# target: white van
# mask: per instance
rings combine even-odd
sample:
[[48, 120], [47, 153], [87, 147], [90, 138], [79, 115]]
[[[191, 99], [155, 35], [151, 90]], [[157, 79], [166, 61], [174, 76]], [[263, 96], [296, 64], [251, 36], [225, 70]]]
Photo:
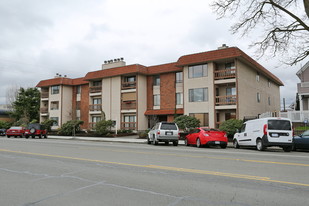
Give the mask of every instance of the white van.
[[265, 118], [250, 120], [244, 123], [239, 131], [234, 135], [233, 142], [234, 148], [238, 148], [242, 146], [252, 146], [256, 147], [260, 151], [264, 150], [270, 146], [277, 146], [282, 147], [285, 152], [290, 152], [292, 148], [293, 142], [292, 143], [293, 135], [292, 124], [290, 119], [284, 118], [280, 118], [272, 117], [270, 118]]

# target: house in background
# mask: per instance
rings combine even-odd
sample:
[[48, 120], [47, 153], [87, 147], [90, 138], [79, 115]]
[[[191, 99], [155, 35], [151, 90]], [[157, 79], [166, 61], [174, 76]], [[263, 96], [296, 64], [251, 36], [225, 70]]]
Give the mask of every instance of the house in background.
[[73, 119], [79, 119], [84, 121], [83, 129], [93, 129], [96, 123], [104, 118], [116, 121], [115, 129], [130, 129], [136, 131], [145, 130], [153, 126], [156, 121], [173, 121], [177, 115], [188, 115], [193, 116], [200, 120], [201, 126], [218, 127], [223, 122], [229, 119], [242, 119], [248, 116], [257, 116], [265, 112], [280, 111], [280, 87], [284, 84], [274, 75], [238, 48], [223, 45], [215, 50], [181, 56], [176, 62], [151, 66], [144, 66], [139, 64], [127, 65], [123, 59], [105, 61], [100, 70], [88, 72], [83, 78], [71, 79], [58, 76], [52, 79], [40, 81], [37, 86], [41, 88], [41, 122], [48, 118], [57, 120], [58, 124], [54, 128], [58, 127], [67, 121]]
[[296, 74], [300, 80], [301, 82], [297, 84], [297, 90], [296, 101], [294, 107], [294, 111], [281, 112], [279, 116], [284, 117], [290, 118], [293, 122], [304, 122], [309, 123], [309, 62], [307, 62]]

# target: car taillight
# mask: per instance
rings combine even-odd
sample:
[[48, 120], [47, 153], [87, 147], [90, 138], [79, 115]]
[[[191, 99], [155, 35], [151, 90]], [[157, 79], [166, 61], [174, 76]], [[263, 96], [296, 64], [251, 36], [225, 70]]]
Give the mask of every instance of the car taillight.
[[263, 131], [264, 135], [267, 135], [267, 124], [265, 124], [263, 128]]
[[159, 136], [160, 132], [160, 131], [158, 131], [157, 133]]

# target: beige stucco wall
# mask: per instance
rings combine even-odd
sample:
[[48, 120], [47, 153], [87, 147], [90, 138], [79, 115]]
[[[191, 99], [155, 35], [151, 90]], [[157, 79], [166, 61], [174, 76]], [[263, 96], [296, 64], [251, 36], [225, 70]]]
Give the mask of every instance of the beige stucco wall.
[[102, 80], [102, 88], [103, 86], [102, 93], [102, 108], [105, 113], [106, 117], [106, 120], [116, 120], [117, 122], [117, 129], [120, 129], [121, 124], [121, 116], [120, 112], [121, 106], [121, 77], [119, 76], [117, 77], [106, 78]]
[[[208, 76], [204, 77], [196, 78], [188, 78], [188, 66], [184, 67], [183, 73], [184, 87], [184, 91], [183, 95], [184, 99], [184, 113], [185, 115], [189, 115], [191, 113], [208, 113], [209, 115], [209, 124], [210, 128], [215, 126], [214, 117], [215, 113], [214, 112], [214, 88], [213, 75], [213, 71], [214, 67], [212, 63], [208, 63]], [[189, 102], [189, 89], [193, 89], [196, 88], [208, 88], [208, 101], [204, 102]]]
[[66, 85], [62, 86], [62, 91], [63, 93], [62, 98], [62, 102], [60, 102], [60, 108], [62, 108], [62, 124], [67, 122], [68, 121], [72, 120], [72, 95], [73, 90], [71, 86], [64, 86]]
[[[269, 88], [268, 81], [269, 79], [259, 72], [260, 79], [258, 82], [256, 79], [257, 71], [242, 62], [238, 60], [237, 63], [237, 83], [238, 105], [238, 118], [242, 120], [244, 116], [256, 116], [265, 112], [272, 111], [272, 112], [280, 110], [280, 87], [272, 81]], [[261, 100], [258, 104], [257, 100], [257, 93], [260, 92]], [[271, 99], [271, 105], [268, 104], [268, 97], [272, 98]]]
[[138, 130], [146, 130], [148, 126], [148, 120], [146, 116], [144, 114], [147, 109], [147, 77], [142, 75], [138, 75], [137, 80], [137, 103], [138, 101], [137, 107], [138, 105], [137, 112], [137, 117], [138, 127], [137, 125]]

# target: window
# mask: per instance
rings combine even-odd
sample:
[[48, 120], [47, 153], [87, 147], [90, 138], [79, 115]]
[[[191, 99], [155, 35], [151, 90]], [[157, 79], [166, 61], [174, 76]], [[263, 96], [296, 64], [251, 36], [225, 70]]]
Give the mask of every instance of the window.
[[198, 88], [194, 89], [189, 89], [189, 102], [203, 102], [208, 101], [208, 88]]
[[268, 97], [268, 105], [271, 105], [271, 99], [272, 98]]
[[226, 63], [225, 65], [225, 69], [235, 69], [235, 63], [233, 62], [229, 62], [231, 63]]
[[257, 94], [257, 102], [260, 103], [261, 97], [259, 91]]
[[268, 87], [271, 87], [271, 82], [272, 81], [268, 80]]
[[236, 95], [236, 88], [234, 87], [228, 87], [230, 88], [226, 88], [226, 95]]
[[76, 110], [80, 110], [81, 105], [81, 101], [76, 101]]
[[176, 75], [176, 83], [182, 83], [183, 81], [183, 72], [177, 72]]
[[59, 94], [60, 86], [58, 85], [54, 86], [52, 86], [51, 89], [51, 94]]
[[136, 80], [136, 76], [128, 76], [124, 77], [124, 82], [135, 82]]
[[101, 98], [93, 98], [92, 103], [95, 104], [101, 104]]
[[154, 95], [154, 106], [160, 106], [160, 95]]
[[159, 86], [160, 84], [160, 77], [161, 76], [157, 75], [153, 77], [153, 85], [155, 86]]
[[259, 72], [257, 72], [256, 77], [256, 81], [259, 82], [260, 80], [260, 76]]
[[207, 64], [202, 65], [190, 66], [189, 67], [189, 78], [195, 78], [204, 77], [208, 75], [208, 68]]
[[194, 117], [199, 120], [200, 120], [200, 125], [203, 126], [209, 126], [209, 114], [207, 113], [191, 113], [188, 115]]
[[93, 86], [101, 86], [102, 85], [102, 81], [94, 81], [92, 82]]
[[58, 117], [50, 117], [50, 120], [54, 120], [55, 122], [54, 121], [52, 126], [59, 126], [59, 121], [58, 123], [59, 119]]
[[176, 93], [176, 105], [183, 105], [183, 94], [181, 93]]
[[123, 124], [125, 129], [136, 129], [136, 115], [131, 114], [129, 115], [125, 115], [123, 116], [124, 120], [124, 124]]
[[59, 108], [59, 101], [55, 101], [51, 102], [51, 107], [50, 105], [51, 108], [49, 109], [54, 110], [58, 110]]
[[76, 94], [81, 94], [81, 85], [78, 85], [76, 88]]
[[96, 123], [97, 122], [101, 121], [101, 116], [92, 116], [92, 122]]

